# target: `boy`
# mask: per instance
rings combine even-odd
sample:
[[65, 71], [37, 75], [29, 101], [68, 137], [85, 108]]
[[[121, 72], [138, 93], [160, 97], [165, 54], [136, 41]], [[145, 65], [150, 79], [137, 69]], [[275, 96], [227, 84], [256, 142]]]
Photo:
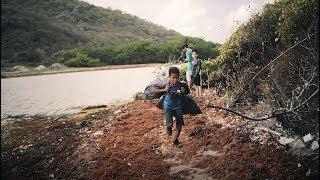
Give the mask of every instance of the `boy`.
[[166, 85], [164, 89], [153, 89], [152, 91], [153, 93], [166, 92], [165, 96], [164, 94], [163, 108], [165, 111], [167, 133], [170, 137], [172, 133], [173, 121], [173, 117], [175, 117], [176, 121], [176, 132], [173, 143], [176, 147], [180, 148], [182, 146], [178, 139], [181, 132], [182, 127], [184, 124], [182, 105], [182, 100], [184, 93], [186, 96], [190, 92], [187, 86], [183, 83], [179, 81], [179, 79], [180, 73], [178, 68], [176, 67], [171, 67], [169, 70], [169, 83]]
[[193, 60], [192, 63], [192, 76], [191, 74], [192, 84], [194, 84], [196, 87], [196, 96], [197, 98], [201, 98], [202, 96], [202, 90], [201, 67], [202, 63], [201, 59], [198, 58], [198, 52], [195, 48], [192, 53]]
[[186, 79], [188, 83], [188, 88], [191, 89], [191, 80], [192, 64], [192, 48], [191, 50], [188, 46], [188, 44], [183, 44], [181, 47], [181, 51], [186, 54], [187, 67], [186, 74]]

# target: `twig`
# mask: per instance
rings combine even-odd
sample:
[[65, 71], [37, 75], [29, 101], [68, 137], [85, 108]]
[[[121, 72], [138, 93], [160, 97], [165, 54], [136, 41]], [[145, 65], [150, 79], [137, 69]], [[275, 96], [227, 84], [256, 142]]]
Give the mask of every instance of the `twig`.
[[270, 119], [274, 117], [275, 115], [275, 113], [271, 114], [273, 115], [268, 115], [268, 116], [263, 118], [251, 117], [240, 113], [231, 109], [222, 107], [221, 106], [217, 106], [212, 104], [207, 104], [208, 107], [217, 108], [215, 109], [220, 109], [233, 113], [246, 119], [248, 119], [254, 121], [261, 121]]
[[289, 110], [288, 113], [292, 112], [300, 108], [306, 104], [308, 102], [319, 92], [319, 88], [310, 96], [309, 97], [309, 98], [303, 102], [303, 103], [298, 106], [294, 108]]

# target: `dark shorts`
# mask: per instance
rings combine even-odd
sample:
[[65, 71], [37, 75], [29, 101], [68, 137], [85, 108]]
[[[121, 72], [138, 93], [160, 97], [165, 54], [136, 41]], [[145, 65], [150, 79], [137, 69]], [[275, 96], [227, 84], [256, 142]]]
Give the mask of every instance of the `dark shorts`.
[[171, 124], [173, 124], [173, 117], [177, 118], [176, 119], [176, 124], [177, 126], [181, 126], [184, 125], [183, 114], [182, 108], [180, 109], [174, 110], [170, 109], [166, 108], [168, 109], [165, 109], [166, 123], [167, 126]]
[[197, 86], [200, 86], [201, 84], [201, 82], [200, 75], [197, 75], [192, 78], [192, 83]]

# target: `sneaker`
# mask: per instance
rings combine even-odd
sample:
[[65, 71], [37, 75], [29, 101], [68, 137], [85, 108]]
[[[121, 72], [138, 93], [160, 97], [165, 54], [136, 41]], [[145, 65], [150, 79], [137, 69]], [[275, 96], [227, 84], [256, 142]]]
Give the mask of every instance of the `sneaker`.
[[172, 127], [167, 127], [167, 133], [170, 137], [172, 134]]
[[173, 141], [174, 146], [178, 147], [176, 148], [181, 148], [182, 146], [182, 145], [177, 139]]

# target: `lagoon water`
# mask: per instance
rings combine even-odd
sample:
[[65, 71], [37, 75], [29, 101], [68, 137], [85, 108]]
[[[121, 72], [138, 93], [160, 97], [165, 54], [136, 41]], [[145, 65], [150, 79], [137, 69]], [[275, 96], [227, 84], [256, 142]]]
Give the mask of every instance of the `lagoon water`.
[[1, 79], [1, 118], [7, 117], [9, 115], [33, 115], [40, 114], [51, 115], [64, 114], [76, 112], [86, 106], [107, 104], [130, 100], [136, 92], [142, 92], [148, 83], [155, 79], [155, 75], [154, 71], [157, 67], [141, 67], [139, 68], [135, 68], [108, 70], [93, 71], [69, 73], [35, 76]]

